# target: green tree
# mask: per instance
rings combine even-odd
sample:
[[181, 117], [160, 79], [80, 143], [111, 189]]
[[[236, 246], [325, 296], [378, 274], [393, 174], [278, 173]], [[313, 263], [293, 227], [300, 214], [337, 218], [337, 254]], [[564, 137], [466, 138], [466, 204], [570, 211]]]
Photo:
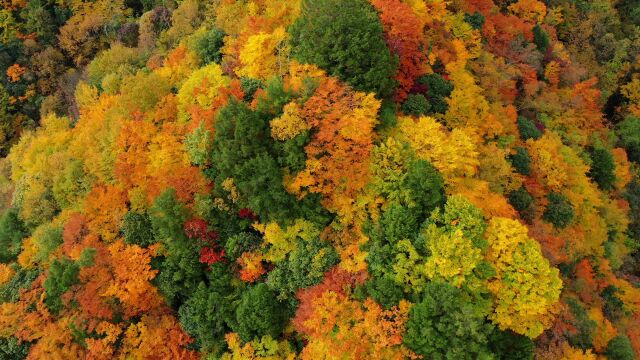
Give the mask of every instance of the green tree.
[[625, 148], [630, 160], [640, 163], [640, 118], [632, 116], [628, 116], [616, 126], [616, 133], [619, 138], [620, 145]]
[[404, 344], [417, 353], [429, 359], [476, 359], [490, 354], [486, 344], [492, 330], [492, 326], [485, 322], [485, 315], [467, 299], [463, 291], [447, 284], [437, 283], [429, 283], [426, 287], [422, 300], [411, 308], [404, 338]]
[[420, 213], [410, 208], [403, 206], [397, 203], [392, 203], [380, 218], [379, 223], [384, 238], [389, 242], [394, 243], [402, 239], [415, 239], [419, 230], [419, 223], [424, 220], [420, 218]]
[[391, 275], [385, 275], [381, 277], [376, 277], [367, 281], [364, 288], [368, 296], [372, 297], [374, 300], [387, 309], [397, 305], [405, 296], [403, 287], [394, 280]]
[[597, 323], [589, 318], [589, 316], [587, 312], [580, 302], [573, 298], [569, 298], [566, 302], [569, 306], [569, 308], [574, 317], [573, 326], [575, 326], [577, 331], [572, 334], [569, 338], [570, 345], [584, 349], [588, 349], [592, 347], [593, 339], [593, 335], [597, 328]]
[[277, 264], [277, 267], [269, 273], [267, 280], [267, 284], [276, 291], [280, 300], [284, 301], [288, 301], [292, 304], [296, 303], [295, 296], [297, 290], [315, 285], [322, 281], [325, 272], [339, 261], [338, 255], [334, 248], [327, 244], [316, 239], [311, 241], [303, 241], [299, 240], [295, 250], [290, 253], [285, 260]]
[[22, 243], [22, 239], [28, 235], [27, 231], [24, 224], [18, 216], [18, 211], [14, 209], [10, 209], [0, 216], [0, 262], [5, 263], [9, 262], [15, 259], [21, 250]]
[[613, 360], [631, 360], [636, 358], [635, 353], [633, 349], [630, 341], [628, 337], [624, 335], [618, 335], [609, 341], [605, 353], [608, 359]]
[[[269, 221], [274, 220], [283, 222], [297, 214], [308, 214], [316, 218], [323, 217], [324, 212], [319, 211], [317, 202], [312, 198], [306, 199], [301, 202], [296, 201], [295, 197], [286, 191], [283, 185], [283, 172], [279, 165], [273, 141], [270, 136], [269, 117], [277, 116], [282, 106], [268, 107], [258, 104], [259, 111], [253, 111], [246, 104], [232, 100], [229, 104], [220, 110], [216, 123], [216, 134], [213, 141], [211, 155], [212, 173], [217, 185], [222, 183], [226, 178], [232, 178], [240, 194], [239, 205], [249, 208], [263, 220]], [[283, 104], [289, 101], [281, 98]], [[286, 98], [286, 94], [280, 94]]]
[[534, 350], [535, 346], [532, 340], [525, 336], [519, 335], [512, 332], [495, 329], [489, 339], [489, 346], [497, 359], [508, 360], [534, 360]]
[[534, 122], [527, 118], [522, 116], [518, 116], [517, 120], [517, 124], [520, 134], [521, 140], [525, 141], [529, 139], [537, 139], [542, 136], [542, 132], [537, 128]]
[[629, 218], [630, 223], [628, 229], [628, 233], [630, 237], [635, 243], [633, 248], [640, 250], [640, 181], [636, 178], [627, 185], [624, 197], [628, 202], [630, 207]]
[[624, 302], [617, 296], [619, 289], [612, 285], [608, 285], [610, 286], [605, 287], [600, 294], [604, 302], [603, 311], [606, 317], [612, 321], [616, 321], [625, 314], [624, 306]]
[[212, 62], [219, 63], [221, 62], [222, 58], [221, 48], [223, 47], [225, 34], [222, 30], [215, 28], [207, 31], [201, 36], [196, 39], [195, 50], [196, 54], [200, 57], [204, 65]]
[[401, 187], [409, 190], [411, 199], [414, 204], [418, 205], [418, 211], [425, 215], [429, 214], [435, 209], [444, 205], [446, 198], [444, 188], [444, 181], [441, 174], [434, 168], [432, 164], [425, 160], [420, 159], [411, 162], [407, 169], [406, 175], [401, 183]]
[[176, 307], [189, 298], [197, 288], [199, 283], [204, 280], [205, 265], [199, 262], [199, 255], [200, 245], [195, 241], [187, 238], [183, 226], [188, 216], [187, 209], [176, 198], [174, 189], [169, 189], [157, 197], [150, 211], [150, 219], [152, 226], [155, 240], [160, 242], [164, 245], [166, 252], [164, 257], [158, 265], [160, 272], [155, 280], [159, 289], [169, 303]]
[[263, 87], [262, 80], [245, 77], [241, 77], [240, 80], [242, 89], [244, 93], [244, 101], [251, 101], [254, 95], [257, 90]]
[[233, 302], [236, 298], [236, 292], [231, 284], [232, 276], [224, 265], [217, 263], [212, 266], [212, 270], [208, 277], [210, 281], [208, 285], [201, 281], [193, 294], [179, 309], [178, 313], [181, 324], [185, 331], [194, 337], [196, 345], [203, 351], [219, 352], [225, 348], [224, 335], [230, 331], [229, 324], [235, 321]]
[[476, 12], [472, 14], [466, 13], [464, 15], [464, 20], [469, 24], [475, 29], [482, 29], [483, 26], [485, 21], [485, 17], [480, 13]]
[[267, 335], [273, 338], [278, 338], [284, 327], [289, 316], [289, 310], [278, 301], [276, 293], [269, 289], [268, 285], [264, 283], [260, 283], [253, 287], [243, 294], [236, 311], [236, 322], [234, 329], [239, 335], [242, 340], [246, 342]]
[[72, 286], [79, 282], [78, 278], [80, 267], [77, 263], [68, 259], [64, 258], [54, 260], [50, 266], [48, 276], [43, 285], [46, 294], [45, 303], [50, 310], [54, 313], [58, 313], [62, 309], [63, 305], [62, 301], [60, 297], [62, 295]]
[[514, 154], [509, 155], [509, 160], [517, 172], [523, 175], [530, 175], [530, 165], [531, 161], [527, 148], [518, 146], [514, 148], [515, 152]]
[[154, 241], [153, 229], [150, 217], [146, 212], [142, 213], [130, 211], [123, 217], [121, 228], [121, 230], [124, 236], [125, 243], [130, 244], [135, 244], [144, 247], [151, 245]]
[[27, 357], [31, 344], [32, 343], [26, 342], [20, 342], [15, 336], [11, 336], [6, 338], [0, 337], [0, 360], [19, 360], [24, 359]]
[[545, 54], [550, 43], [549, 36], [542, 27], [538, 24], [536, 24], [533, 29], [534, 41], [539, 51]]
[[2, 84], [0, 84], [0, 156], [4, 157], [7, 155], [13, 139], [14, 130], [12, 124], [12, 116], [9, 110], [13, 107], [9, 103], [10, 95]]
[[245, 252], [249, 252], [256, 249], [262, 242], [262, 238], [258, 235], [254, 233], [248, 232], [243, 232], [232, 235], [226, 241], [224, 246], [226, 252], [229, 257], [236, 259], [241, 256]]
[[615, 163], [612, 154], [607, 149], [601, 148], [597, 148], [592, 151], [590, 155], [591, 155], [592, 162], [590, 171], [588, 172], [588, 176], [596, 182], [599, 188], [605, 190], [609, 190], [613, 189], [616, 180], [615, 173]]
[[332, 75], [338, 77], [358, 90], [377, 93], [381, 97], [390, 95], [395, 85], [393, 78], [398, 61], [393, 57], [384, 40], [382, 26], [374, 8], [366, 0], [304, 0], [301, 15], [289, 30], [292, 36], [293, 56], [302, 62], [315, 64]]
[[532, 206], [534, 202], [533, 198], [524, 187], [522, 187], [509, 193], [508, 199], [513, 208], [519, 212], [522, 218], [528, 221], [533, 220], [534, 214], [534, 207]]
[[427, 99], [429, 100], [431, 112], [443, 114], [448, 110], [448, 104], [446, 100], [451, 94], [454, 88], [452, 84], [437, 73], [426, 75], [418, 79], [418, 84], [426, 87], [426, 91]]
[[558, 228], [563, 228], [568, 226], [574, 218], [574, 208], [567, 197], [559, 193], [554, 192], [547, 195], [548, 203], [543, 214], [543, 219]]
[[430, 103], [423, 94], [409, 94], [406, 100], [402, 105], [402, 110], [405, 114], [410, 115], [418, 116], [425, 115], [429, 113], [431, 109]]

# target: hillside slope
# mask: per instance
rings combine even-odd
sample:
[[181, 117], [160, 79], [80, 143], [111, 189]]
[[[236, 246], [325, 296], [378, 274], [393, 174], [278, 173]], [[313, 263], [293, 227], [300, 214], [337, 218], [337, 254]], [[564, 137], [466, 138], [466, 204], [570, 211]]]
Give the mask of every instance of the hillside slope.
[[126, 0], [9, 0], [1, 2], [0, 157], [0, 359], [597, 359], [626, 360], [640, 357], [640, 8], [634, 0], [473, 0], [469, 1], [415, 0]]

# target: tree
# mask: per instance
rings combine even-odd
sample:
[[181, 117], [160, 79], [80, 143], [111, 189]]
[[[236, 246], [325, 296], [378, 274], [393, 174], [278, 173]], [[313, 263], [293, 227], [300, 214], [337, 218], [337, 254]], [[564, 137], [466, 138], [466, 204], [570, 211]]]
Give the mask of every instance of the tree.
[[151, 245], [154, 241], [152, 225], [149, 215], [145, 212], [141, 213], [133, 211], [129, 211], [123, 218], [121, 227], [121, 231], [123, 234], [125, 243], [130, 244], [134, 244], [143, 247]]
[[544, 53], [546, 52], [548, 48], [550, 43], [549, 36], [542, 27], [538, 24], [536, 24], [533, 29], [534, 41], [537, 47], [540, 52]]
[[432, 164], [424, 160], [414, 160], [409, 164], [406, 175], [402, 182], [402, 187], [411, 191], [410, 198], [424, 214], [429, 214], [430, 212], [443, 204], [445, 200], [444, 181], [440, 173], [436, 170]]
[[624, 120], [617, 125], [616, 132], [619, 137], [620, 144], [626, 149], [630, 160], [640, 163], [640, 117], [631, 116], [627, 116]]
[[543, 219], [558, 228], [563, 228], [568, 226], [574, 218], [574, 208], [565, 195], [554, 192], [547, 195], [548, 203], [543, 214]]
[[451, 234], [446, 234], [437, 230], [434, 225], [428, 229], [429, 234], [430, 232], [427, 246], [431, 254], [425, 263], [425, 272], [428, 277], [434, 281], [446, 281], [459, 288], [475, 268], [481, 260], [481, 250], [475, 247], [470, 239], [466, 238], [461, 230], [458, 229]]
[[533, 206], [534, 200], [530, 193], [523, 187], [511, 192], [508, 197], [509, 203], [513, 206], [515, 210], [519, 212], [522, 218], [528, 221], [532, 221], [535, 214], [534, 212], [535, 208]]
[[528, 229], [518, 221], [499, 217], [495, 217], [490, 220], [485, 236], [489, 244], [487, 259], [496, 269], [496, 275], [489, 285], [489, 289], [495, 297], [495, 309], [488, 317], [503, 330], [509, 329], [518, 334], [525, 335], [533, 339], [540, 335], [551, 323], [554, 307], [558, 301], [562, 284], [558, 270], [550, 266], [548, 260], [543, 257], [538, 243], [527, 236]]
[[609, 341], [605, 353], [608, 359], [613, 360], [631, 360], [635, 358], [635, 353], [631, 345], [631, 343], [628, 337], [623, 335], [618, 335]]
[[351, 359], [357, 359], [364, 358], [377, 360], [388, 359], [404, 359], [415, 355], [402, 345], [402, 336], [409, 310], [409, 304], [403, 300], [399, 305], [388, 310], [384, 310], [369, 298], [362, 302], [353, 300], [343, 294], [327, 291], [317, 297], [312, 315], [305, 322], [307, 330], [305, 334], [310, 340], [302, 351], [301, 358], [307, 360], [330, 357], [345, 357]]
[[402, 106], [402, 110], [405, 114], [410, 115], [416, 116], [425, 115], [431, 112], [431, 107], [429, 102], [424, 95], [420, 94], [409, 94], [406, 99]]
[[278, 338], [284, 327], [289, 316], [289, 310], [278, 301], [275, 293], [264, 283], [260, 283], [251, 288], [243, 294], [236, 310], [236, 322], [232, 327], [239, 335], [242, 340], [247, 342], [253, 339], [268, 335], [274, 338]]
[[222, 73], [222, 68], [214, 62], [195, 71], [185, 80], [177, 94], [178, 106], [178, 116], [181, 121], [197, 120], [202, 120], [196, 115], [201, 111], [209, 111], [213, 109], [216, 104], [216, 99], [221, 93], [221, 88], [230, 84], [230, 79]]
[[27, 236], [27, 232], [23, 223], [19, 217], [16, 209], [9, 209], [0, 216], [0, 262], [7, 263], [15, 259], [20, 252], [23, 238]]
[[274, 339], [269, 336], [264, 336], [260, 339], [254, 340], [243, 345], [237, 333], [228, 333], [225, 337], [229, 351], [223, 354], [221, 360], [228, 360], [261, 359], [277, 359], [292, 360], [296, 359], [297, 354], [288, 340], [280, 340]]
[[544, 3], [536, 0], [520, 0], [510, 5], [509, 5], [508, 9], [515, 14], [524, 19], [533, 22], [541, 22], [543, 21], [547, 11], [546, 7]]
[[68, 259], [57, 260], [57, 259], [52, 262], [49, 270], [49, 274], [43, 285], [44, 287], [46, 296], [45, 303], [50, 310], [54, 313], [58, 313], [64, 305], [60, 297], [73, 285], [78, 284], [79, 265]]
[[305, 147], [306, 159], [306, 168], [297, 175], [290, 187], [300, 193], [306, 191], [320, 194], [324, 197], [323, 205], [329, 210], [342, 216], [353, 215], [352, 207], [357, 194], [366, 184], [369, 174], [369, 160], [374, 134], [374, 127], [377, 121], [376, 116], [381, 103], [371, 94], [355, 92], [335, 79], [323, 79], [313, 95], [306, 102], [301, 114], [307, 123], [311, 126], [313, 134], [309, 143]]
[[216, 133], [212, 146], [210, 161], [215, 171], [215, 180], [218, 185], [228, 178], [232, 178], [240, 194], [239, 205], [250, 209], [257, 214], [260, 218], [268, 221], [273, 219], [282, 220], [292, 217], [293, 213], [299, 209], [294, 197], [285, 190], [282, 179], [283, 172], [274, 158], [267, 115], [252, 110], [245, 104], [232, 99], [228, 105], [220, 109], [216, 123]]
[[12, 107], [10, 104], [10, 95], [2, 84], [0, 84], [0, 115], [2, 116], [2, 120], [0, 120], [0, 155], [5, 156], [8, 154], [10, 147], [13, 142], [13, 136], [14, 132], [12, 128], [12, 115], [10, 111]]
[[298, 289], [305, 288], [315, 285], [322, 281], [325, 272], [339, 261], [338, 255], [333, 247], [316, 239], [309, 241], [298, 241], [296, 248], [287, 257], [284, 261], [281, 261], [273, 271], [269, 272], [267, 279], [267, 284], [278, 293], [278, 300], [287, 301], [295, 301], [295, 294]]
[[509, 160], [514, 168], [515, 168], [517, 172], [523, 175], [530, 175], [530, 166], [531, 160], [527, 148], [518, 146], [519, 147], [515, 147], [515, 153], [509, 155]]
[[390, 137], [384, 142], [372, 149], [371, 170], [371, 180], [367, 186], [367, 190], [372, 192], [374, 196], [384, 199], [383, 210], [394, 205], [403, 205], [405, 210], [409, 211], [408, 215], [419, 221], [437, 207], [442, 205], [445, 199], [444, 182], [440, 174], [429, 161], [418, 159], [414, 153], [407, 144]]
[[300, 17], [290, 28], [293, 56], [301, 62], [314, 64], [327, 71], [329, 75], [336, 76], [360, 91], [374, 92], [380, 96], [389, 95], [395, 86], [393, 78], [396, 67], [396, 62], [384, 41], [382, 25], [373, 7], [365, 0], [350, 0], [346, 1], [330, 0], [304, 1]]
[[471, 359], [489, 356], [490, 352], [486, 346], [488, 337], [493, 327], [485, 322], [483, 312], [478, 307], [471, 303], [462, 290], [456, 288], [451, 285], [435, 282], [427, 284], [422, 300], [411, 308], [404, 338], [405, 345], [420, 355], [429, 358], [464, 359]]
[[635, 244], [640, 244], [640, 182], [637, 178], [627, 185], [624, 197], [630, 204], [630, 214], [629, 218], [630, 222], [628, 229], [629, 234], [632, 239], [637, 243]]
[[123, 315], [128, 318], [139, 316], [159, 306], [160, 300], [157, 289], [151, 282], [158, 274], [158, 270], [152, 269], [151, 264], [151, 258], [155, 253], [155, 249], [150, 249], [142, 248], [137, 245], [125, 245], [121, 239], [108, 246], [113, 275], [112, 280], [107, 282], [105, 291], [100, 295], [105, 296], [112, 296], [118, 299], [123, 308]]
[[261, 32], [257, 34], [249, 36], [243, 48], [240, 50], [239, 57], [241, 64], [236, 71], [238, 75], [253, 78], [265, 80], [275, 75], [282, 75], [288, 66], [289, 49], [287, 41], [288, 36], [283, 27], [278, 27], [274, 31], [269, 33]]
[[223, 31], [217, 28], [215, 28], [204, 31], [199, 31], [195, 34], [202, 34], [195, 39], [195, 51], [205, 65], [213, 62], [220, 63], [222, 59], [221, 49], [224, 44], [224, 37], [225, 35]]
[[533, 360], [535, 346], [532, 340], [525, 336], [519, 335], [509, 331], [502, 331], [498, 329], [494, 329], [493, 333], [489, 336], [489, 345], [496, 358], [508, 360]]
[[283, 113], [280, 117], [271, 120], [270, 124], [272, 137], [277, 140], [284, 141], [292, 139], [310, 129], [310, 125], [301, 117], [301, 109], [297, 102], [292, 102], [284, 106]]
[[163, 244], [166, 250], [165, 255], [158, 267], [160, 271], [156, 280], [159, 289], [169, 303], [175, 306], [179, 306], [186, 299], [197, 289], [198, 285], [204, 278], [205, 267], [199, 260], [200, 244], [187, 238], [183, 226], [188, 217], [187, 210], [184, 205], [177, 201], [175, 190], [170, 189], [159, 195], [149, 213], [155, 239]]
[[446, 100], [451, 94], [454, 88], [453, 84], [449, 81], [445, 79], [438, 73], [432, 73], [419, 78], [417, 82], [419, 87], [424, 87], [426, 90], [426, 95], [430, 105], [430, 110], [434, 113], [438, 113], [443, 114], [447, 112], [448, 108], [448, 104]]
[[426, 71], [427, 56], [423, 50], [425, 44], [423, 29], [424, 22], [412, 10], [409, 4], [396, 0], [376, 0], [371, 2], [374, 7], [380, 12], [380, 20], [384, 29], [387, 45], [393, 54], [398, 57], [398, 70], [395, 78], [398, 83], [395, 99], [399, 101], [403, 100], [412, 89], [416, 79]]
[[180, 322], [185, 331], [194, 337], [196, 345], [203, 351], [219, 352], [224, 346], [224, 335], [229, 332], [230, 324], [235, 324], [235, 315], [233, 302], [238, 297], [231, 284], [232, 277], [228, 270], [222, 265], [214, 265], [209, 276], [211, 282], [207, 286], [203, 281], [199, 284], [197, 289], [193, 294], [178, 310]]
[[108, 44], [108, 40], [101, 29], [108, 28], [110, 24], [118, 21], [122, 21], [126, 15], [122, 0], [114, 2], [108, 1], [100, 1], [89, 3], [84, 3], [78, 7], [73, 15], [60, 29], [60, 33], [58, 36], [59, 45], [74, 61], [78, 65], [84, 65], [100, 50], [104, 48]]
[[[128, 75], [133, 75], [136, 71], [144, 66], [144, 56], [136, 49], [130, 48], [117, 44], [109, 49], [101, 52], [91, 61], [87, 67], [88, 81], [90, 85], [106, 90], [104, 84], [108, 81], [105, 79], [114, 79], [117, 75], [121, 83], [122, 78]], [[115, 92], [120, 89], [114, 88]]]
[[624, 306], [624, 302], [618, 297], [619, 289], [613, 285], [609, 285], [603, 289], [600, 294], [604, 302], [603, 311], [605, 315], [608, 319], [612, 321], [616, 321], [625, 314]]
[[139, 321], [131, 323], [124, 332], [120, 349], [120, 356], [124, 358], [136, 358], [140, 359], [161, 358], [178, 358], [188, 360], [195, 360], [199, 358], [199, 354], [187, 347], [194, 341], [182, 330], [177, 320], [172, 315], [161, 314], [153, 316], [145, 314], [141, 316]]
[[400, 118], [398, 126], [402, 135], [402, 139], [406, 139], [415, 152], [418, 158], [429, 161], [442, 175], [446, 180], [450, 181], [456, 178], [472, 175], [476, 173], [479, 164], [476, 146], [466, 129], [457, 128], [450, 132], [444, 129], [434, 118], [422, 116], [416, 120], [409, 118]]
[[127, 201], [126, 194], [120, 186], [110, 185], [105, 186], [97, 185], [89, 193], [85, 199], [85, 209], [87, 217], [87, 221], [89, 229], [98, 234], [107, 242], [113, 241], [119, 233], [119, 229], [122, 218], [127, 212]]
[[478, 12], [472, 13], [474, 14], [465, 13], [464, 16], [465, 21], [468, 23], [475, 29], [481, 30], [483, 26], [485, 21], [485, 17], [480, 13]]
[[407, 301], [401, 301], [397, 306], [384, 310], [371, 299], [366, 299], [362, 302], [354, 299], [350, 295], [353, 288], [364, 281], [364, 272], [352, 274], [335, 267], [326, 273], [325, 279], [318, 285], [298, 291], [300, 305], [292, 322], [296, 330], [305, 336], [308, 342], [301, 354], [302, 359], [313, 359], [331, 357], [345, 357], [355, 359], [363, 358], [380, 360], [385, 359], [402, 359], [413, 356], [401, 343], [410, 305]]
[[592, 162], [590, 171], [588, 172], [588, 176], [595, 181], [602, 190], [609, 190], [613, 189], [616, 180], [615, 171], [615, 164], [611, 152], [604, 148], [596, 148], [590, 153]]
[[391, 276], [385, 275], [381, 277], [376, 277], [368, 281], [365, 285], [366, 293], [385, 309], [389, 309], [398, 305], [405, 295], [402, 286], [395, 281]]
[[535, 123], [526, 117], [522, 116], [518, 116], [517, 123], [521, 139], [525, 141], [529, 139], [534, 139], [534, 140], [538, 139], [542, 136], [542, 132], [537, 127]]
[[31, 344], [27, 342], [20, 342], [16, 337], [12, 336], [7, 338], [0, 338], [0, 359], [5, 360], [11, 360], [26, 359], [27, 355], [28, 355]]
[[7, 303], [13, 303], [17, 302], [22, 291], [29, 289], [34, 281], [40, 274], [40, 269], [27, 269], [19, 268], [11, 279], [6, 283], [0, 286], [0, 302]]

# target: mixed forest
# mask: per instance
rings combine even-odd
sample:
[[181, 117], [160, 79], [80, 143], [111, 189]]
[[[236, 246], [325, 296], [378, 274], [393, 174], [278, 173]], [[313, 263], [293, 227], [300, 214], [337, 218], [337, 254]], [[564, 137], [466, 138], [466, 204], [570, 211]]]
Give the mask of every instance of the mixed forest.
[[630, 360], [640, 358], [640, 3], [629, 0], [0, 0], [0, 359], [399, 359], [581, 359]]

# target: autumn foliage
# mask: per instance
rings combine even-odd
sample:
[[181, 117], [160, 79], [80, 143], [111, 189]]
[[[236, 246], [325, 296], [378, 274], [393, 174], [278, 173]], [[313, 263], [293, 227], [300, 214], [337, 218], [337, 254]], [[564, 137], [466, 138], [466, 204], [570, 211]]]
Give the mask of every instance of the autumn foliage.
[[0, 0], [0, 358], [15, 359], [589, 359], [634, 359], [640, 356], [640, 8], [634, 1], [372, 0], [64, 1]]

